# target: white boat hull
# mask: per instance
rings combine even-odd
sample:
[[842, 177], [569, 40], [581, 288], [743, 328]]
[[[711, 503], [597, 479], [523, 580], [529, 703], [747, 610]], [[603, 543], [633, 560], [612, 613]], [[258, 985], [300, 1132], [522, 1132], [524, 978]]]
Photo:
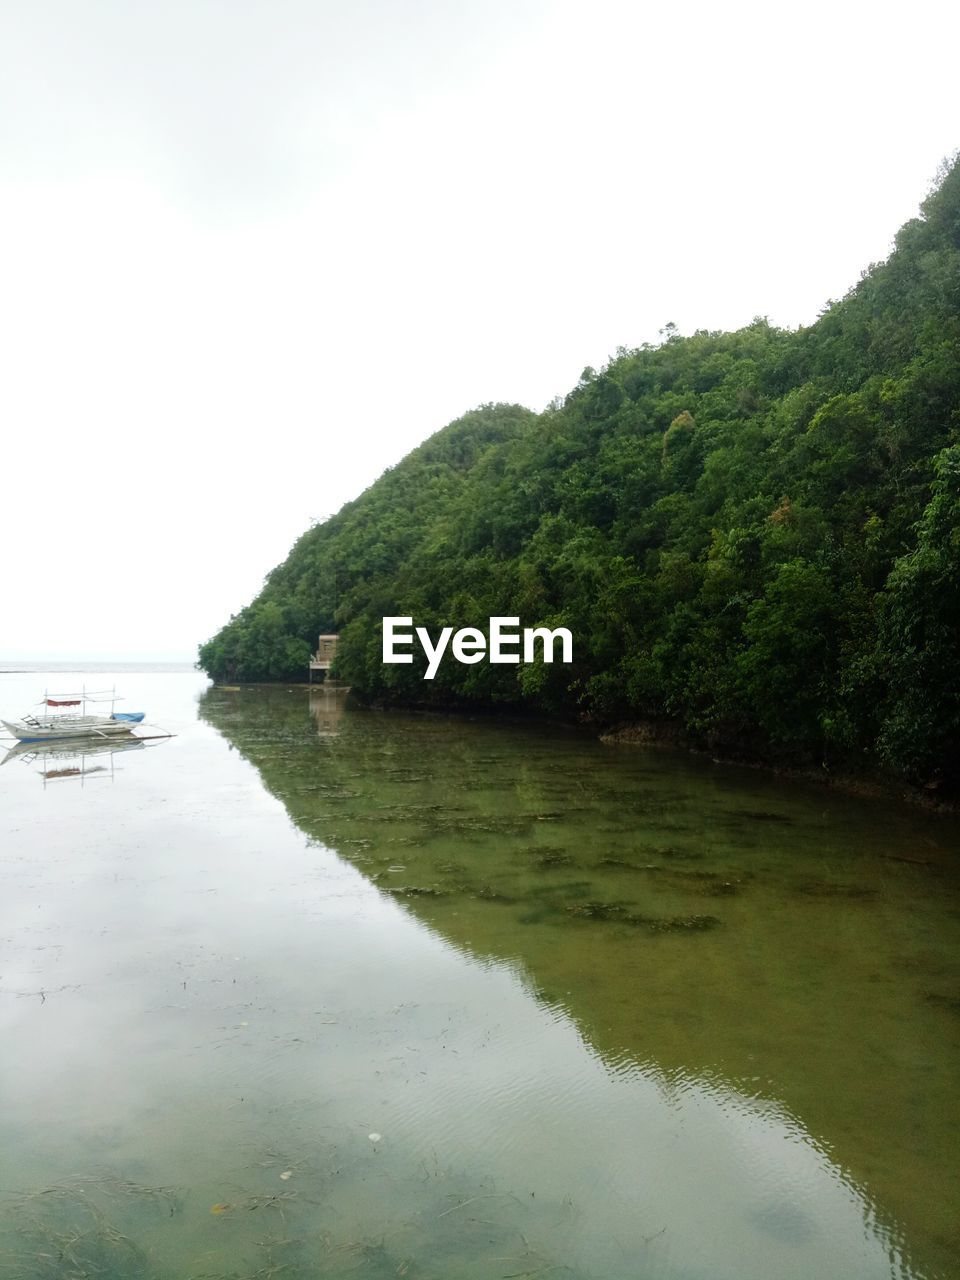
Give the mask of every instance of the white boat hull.
[[20, 721], [0, 721], [9, 732], [21, 742], [42, 742], [78, 738], [99, 739], [129, 734], [137, 722], [116, 720], [109, 717], [83, 716], [62, 716], [39, 720], [35, 725]]

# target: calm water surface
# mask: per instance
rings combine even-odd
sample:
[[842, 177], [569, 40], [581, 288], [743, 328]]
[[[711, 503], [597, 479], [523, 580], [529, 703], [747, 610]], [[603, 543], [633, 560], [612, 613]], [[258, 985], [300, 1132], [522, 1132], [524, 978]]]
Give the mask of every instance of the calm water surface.
[[[125, 703], [178, 736], [128, 751], [12, 757], [0, 773], [0, 1276], [26, 1280], [83, 1277], [219, 1280], [259, 1277], [568, 1278], [572, 1280], [862, 1280], [960, 1278], [958, 1043], [960, 1026], [960, 831], [957, 824], [668, 754], [613, 747], [548, 727], [363, 712], [338, 694], [300, 689], [210, 690], [197, 674], [124, 672]], [[18, 714], [62, 675], [0, 674], [0, 712]]]

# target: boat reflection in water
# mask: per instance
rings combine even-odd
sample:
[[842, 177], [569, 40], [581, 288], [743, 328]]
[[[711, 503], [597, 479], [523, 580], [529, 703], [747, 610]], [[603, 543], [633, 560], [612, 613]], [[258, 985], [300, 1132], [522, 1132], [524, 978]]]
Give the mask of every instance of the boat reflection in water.
[[163, 739], [150, 743], [139, 738], [128, 737], [119, 739], [62, 740], [45, 743], [20, 743], [9, 749], [0, 762], [0, 767], [18, 759], [22, 764], [33, 767], [41, 778], [45, 789], [50, 782], [79, 779], [82, 787], [89, 780], [94, 778], [114, 780], [116, 771], [115, 757], [121, 754], [145, 750], [160, 743]]

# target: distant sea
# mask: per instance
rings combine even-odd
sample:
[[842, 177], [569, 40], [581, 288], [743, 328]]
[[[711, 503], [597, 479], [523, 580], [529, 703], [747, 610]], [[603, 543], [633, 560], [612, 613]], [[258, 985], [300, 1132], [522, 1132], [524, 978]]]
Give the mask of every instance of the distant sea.
[[58, 673], [181, 673], [196, 670], [192, 662], [164, 662], [147, 660], [131, 662], [108, 660], [87, 660], [43, 661], [8, 659], [0, 659], [0, 674], [53, 672]]

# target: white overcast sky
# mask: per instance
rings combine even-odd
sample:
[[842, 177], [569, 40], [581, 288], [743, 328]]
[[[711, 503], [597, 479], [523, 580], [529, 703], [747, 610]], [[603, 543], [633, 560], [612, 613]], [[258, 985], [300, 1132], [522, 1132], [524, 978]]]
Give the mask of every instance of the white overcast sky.
[[888, 251], [897, 226], [915, 213], [942, 159], [960, 145], [960, 7], [954, 4], [636, 3], [592, 0], [0, 0], [0, 457], [4, 535], [0, 557], [0, 658], [184, 658], [257, 592], [264, 576], [311, 522], [333, 512], [444, 423], [484, 400], [520, 401], [538, 410], [618, 348], [653, 341], [668, 320], [682, 329], [738, 327], [760, 313], [785, 326], [806, 323]]

